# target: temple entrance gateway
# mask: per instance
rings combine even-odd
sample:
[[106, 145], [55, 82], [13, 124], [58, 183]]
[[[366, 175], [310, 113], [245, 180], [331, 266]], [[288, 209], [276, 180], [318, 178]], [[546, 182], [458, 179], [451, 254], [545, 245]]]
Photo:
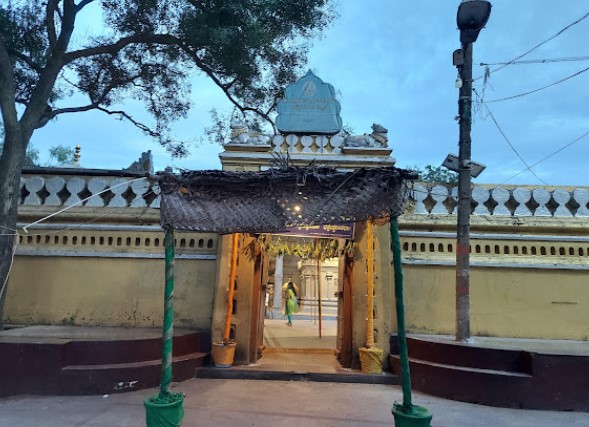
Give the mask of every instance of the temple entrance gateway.
[[[265, 282], [260, 282], [253, 275], [256, 270], [250, 258], [240, 255], [232, 330], [238, 342], [235, 362], [239, 364], [247, 364], [268, 359], [268, 353], [300, 348], [331, 351], [344, 367], [359, 367], [358, 348], [364, 346], [367, 333], [366, 326], [367, 241], [365, 223], [356, 223], [354, 234], [349, 236], [350, 248], [347, 254], [339, 254], [331, 262], [318, 265], [313, 257], [264, 253], [267, 265]], [[373, 124], [371, 132], [361, 135], [340, 134], [343, 122], [340, 116], [341, 105], [335, 96], [335, 89], [309, 71], [303, 78], [285, 89], [285, 98], [278, 103], [277, 127], [281, 133], [273, 136], [250, 130], [244, 120], [234, 116], [231, 123], [232, 136], [220, 156], [224, 171], [268, 171], [275, 166], [277, 157], [288, 158], [287, 167], [305, 168], [312, 163], [314, 168], [326, 166], [345, 172], [368, 168], [388, 167], [394, 164], [388, 144], [388, 130], [380, 124]], [[373, 333], [379, 346], [388, 354], [388, 337], [394, 323], [394, 315], [388, 231], [381, 231], [376, 227], [373, 264], [374, 285]], [[212, 336], [219, 332], [226, 303], [223, 298], [225, 294], [229, 246], [225, 237], [219, 247], [218, 285], [214, 308]], [[283, 286], [290, 276], [299, 287], [301, 311], [294, 315], [294, 327], [287, 326], [283, 311]], [[296, 218], [299, 198], [304, 201], [306, 175], [301, 173], [292, 192], [282, 201], [281, 208]], [[339, 190], [335, 186], [318, 195], [317, 203], [324, 204]], [[341, 214], [333, 212], [333, 225], [342, 224]], [[244, 237], [243, 245], [249, 245], [258, 235]], [[356, 208], [362, 209], [367, 203], [364, 199]], [[256, 289], [247, 290], [243, 287], [252, 286]], [[323, 225], [332, 224], [328, 219]]]

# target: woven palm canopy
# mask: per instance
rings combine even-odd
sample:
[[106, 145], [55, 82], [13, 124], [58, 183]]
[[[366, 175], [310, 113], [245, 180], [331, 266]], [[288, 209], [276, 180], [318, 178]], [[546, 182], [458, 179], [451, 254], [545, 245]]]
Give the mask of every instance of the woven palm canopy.
[[362, 221], [368, 218], [397, 217], [403, 212], [409, 192], [407, 180], [416, 179], [414, 172], [392, 167], [361, 169], [350, 172], [339, 172], [329, 167], [290, 167], [259, 172], [187, 171], [178, 175], [165, 172], [159, 174], [158, 179], [161, 190], [160, 218], [162, 227], [189, 231], [225, 233], [241, 232], [258, 233], [280, 232], [290, 227], [306, 225], [333, 224]]

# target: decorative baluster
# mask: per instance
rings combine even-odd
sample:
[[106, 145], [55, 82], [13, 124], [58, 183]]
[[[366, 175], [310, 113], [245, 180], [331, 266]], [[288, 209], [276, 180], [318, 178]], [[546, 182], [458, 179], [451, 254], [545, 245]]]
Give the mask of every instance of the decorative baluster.
[[298, 136], [293, 134], [290, 134], [286, 136], [286, 140], [287, 146], [288, 146], [287, 151], [294, 153], [298, 152], [298, 148], [297, 146], [299, 142], [299, 140]]
[[131, 190], [135, 193], [135, 197], [131, 203], [131, 207], [147, 207], [147, 203], [143, 197], [144, 194], [146, 194], [149, 187], [149, 182], [146, 180], [138, 180], [140, 181], [135, 181], [131, 183]]
[[503, 188], [494, 188], [491, 193], [493, 198], [498, 205], [494, 208], [493, 215], [504, 215], [511, 216], [511, 212], [506, 205], [510, 197], [509, 191]]
[[333, 135], [329, 140], [329, 144], [332, 148], [331, 154], [341, 154], [343, 145], [344, 139], [342, 136], [338, 135]]
[[65, 181], [63, 178], [55, 176], [50, 178], [46, 180], [45, 187], [49, 194], [43, 203], [48, 206], [62, 206], [62, 201], [58, 194], [60, 192], [64, 189]]
[[161, 190], [158, 184], [154, 183], [151, 187], [151, 190], [156, 196], [150, 204], [151, 209], [152, 208], [160, 208], [160, 202], [161, 198], [160, 196]]
[[575, 216], [580, 217], [585, 217], [589, 216], [588, 201], [589, 203], [589, 191], [585, 189], [575, 189], [573, 192], [573, 196], [575, 200], [580, 206], [576, 212]]
[[[122, 194], [126, 192], [128, 188], [128, 180], [121, 178], [117, 178], [112, 181], [110, 185], [114, 196], [109, 203], [109, 207], [127, 207], [128, 203], [122, 195]], [[126, 183], [127, 185], [120, 185]]]
[[525, 188], [517, 188], [513, 190], [513, 194], [514, 198], [518, 204], [518, 205], [514, 213], [515, 216], [532, 216], [532, 211], [528, 208], [527, 204], [531, 199], [532, 193], [529, 189]]
[[[101, 178], [96, 177], [91, 179], [88, 183], [88, 190], [94, 195], [98, 194], [106, 188], [107, 184], [105, 180]], [[86, 206], [97, 207], [103, 207], [105, 204], [103, 199], [99, 196], [95, 196], [90, 199], [86, 202]]]
[[472, 191], [472, 198], [477, 204], [474, 211], [474, 215], [489, 215], [490, 213], [488, 207], [484, 204], [490, 199], [490, 194], [488, 189], [480, 187], [475, 187]]
[[551, 216], [551, 212], [546, 206], [550, 199], [550, 194], [547, 190], [543, 189], [535, 189], [532, 194], [533, 198], [539, 206], [534, 213], [535, 216]]
[[415, 214], [426, 214], [430, 213], [426, 209], [424, 201], [428, 196], [428, 191], [426, 187], [422, 185], [415, 185], [413, 189], [414, 196], [415, 200]]
[[25, 205], [41, 205], [41, 200], [37, 193], [44, 187], [45, 183], [44, 179], [38, 176], [34, 176], [27, 179], [25, 183], [27, 191], [30, 193], [25, 199], [24, 202]]
[[431, 196], [435, 203], [431, 211], [431, 214], [448, 214], [448, 210], [444, 203], [448, 197], [448, 189], [443, 186], [434, 186], [431, 191]]
[[79, 195], [84, 189], [87, 183], [81, 178], [77, 177], [73, 177], [68, 179], [66, 183], [66, 187], [70, 194], [69, 198], [65, 201], [64, 205], [69, 206], [69, 205], [78, 204], [81, 200]]
[[450, 194], [453, 201], [454, 202], [451, 208], [450, 214], [454, 214], [457, 208], [458, 196], [458, 187], [456, 186], [450, 190]]
[[310, 135], [305, 135], [300, 138], [300, 145], [302, 146], [302, 150], [300, 150], [304, 153], [314, 153], [312, 145], [313, 146], [314, 144], [313, 139]]
[[281, 152], [286, 151], [283, 146], [285, 143], [284, 137], [281, 135], [275, 135], [272, 139], [273, 151], [277, 152]]
[[563, 217], [571, 217], [572, 213], [566, 205], [571, 200], [571, 195], [569, 192], [562, 189], [558, 189], [553, 192], [552, 196], [554, 200], [558, 203], [558, 207], [554, 213], [554, 216]]

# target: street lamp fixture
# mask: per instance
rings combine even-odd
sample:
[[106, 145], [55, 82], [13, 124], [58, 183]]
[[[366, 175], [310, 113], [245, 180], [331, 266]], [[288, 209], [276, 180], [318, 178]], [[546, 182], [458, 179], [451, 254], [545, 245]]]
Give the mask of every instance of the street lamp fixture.
[[491, 10], [491, 3], [486, 0], [462, 0], [457, 13], [457, 24], [460, 31], [460, 40], [463, 48], [453, 52], [453, 63], [458, 69], [457, 87], [459, 88], [459, 154], [456, 166], [459, 174], [458, 183], [456, 270], [456, 341], [467, 341], [470, 337], [470, 223], [471, 201], [471, 176], [473, 172], [473, 163], [471, 159], [472, 90], [472, 56], [473, 44], [477, 39], [480, 31], [488, 21]]
[[457, 24], [460, 31], [460, 40], [462, 44], [473, 43], [477, 40], [479, 32], [487, 24], [491, 11], [491, 3], [486, 0], [462, 0], [457, 13]]

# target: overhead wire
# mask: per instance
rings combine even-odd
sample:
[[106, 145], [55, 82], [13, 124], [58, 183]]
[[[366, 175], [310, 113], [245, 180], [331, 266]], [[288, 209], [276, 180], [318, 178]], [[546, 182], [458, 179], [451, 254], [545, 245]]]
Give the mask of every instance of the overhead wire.
[[[586, 137], [589, 135], [589, 130], [583, 134], [572, 141], [566, 144], [555, 151], [549, 155], [543, 158], [530, 166], [532, 168], [547, 160], [560, 152]], [[515, 174], [509, 178], [498, 184], [501, 185], [520, 175], [529, 169], [525, 169]]]
[[493, 122], [504, 139], [512, 150], [520, 160], [526, 167], [525, 171], [528, 171], [541, 182], [545, 185], [549, 184], [541, 178], [532, 170], [530, 165], [526, 161], [520, 154], [511, 141], [507, 136], [499, 124], [494, 115], [484, 100], [480, 98], [477, 91], [473, 89], [473, 92], [479, 101], [486, 109]]
[[[576, 25], [586, 19], [589, 15], [589, 11], [580, 18], [574, 21], [565, 27], [549, 38], [538, 44], [532, 48], [508, 62], [505, 63], [499, 67], [495, 69], [490, 71], [490, 73], [494, 73], [512, 64], [540, 47], [549, 42], [553, 40], [565, 32], [572, 27]], [[484, 76], [479, 76], [472, 81], [480, 79]]]
[[575, 57], [555, 58], [542, 59], [538, 59], [517, 61], [504, 62], [494, 63], [486, 63], [482, 62], [478, 65], [483, 66], [512, 65], [533, 64], [545, 64], [549, 63], [572, 62], [578, 62], [585, 61], [589, 60], [589, 56], [579, 56]]
[[484, 101], [484, 104], [501, 102], [518, 98], [532, 94], [540, 91], [557, 85], [589, 71], [589, 67], [584, 69], [564, 78], [559, 80], [555, 82], [537, 89], [511, 96], [492, 100]]

